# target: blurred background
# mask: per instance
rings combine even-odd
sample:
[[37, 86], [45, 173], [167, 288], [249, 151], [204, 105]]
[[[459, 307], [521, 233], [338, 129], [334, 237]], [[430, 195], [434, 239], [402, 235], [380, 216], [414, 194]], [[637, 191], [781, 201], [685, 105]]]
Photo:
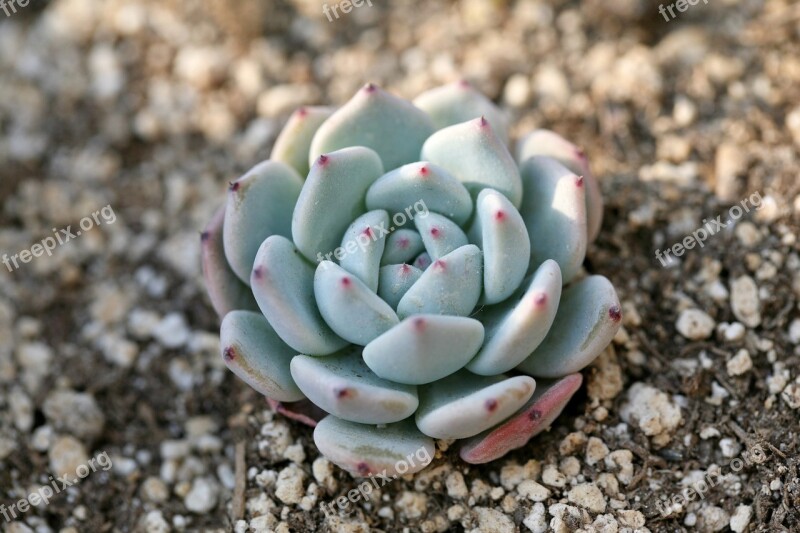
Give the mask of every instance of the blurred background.
[[[33, 0], [25, 6], [6, 0], [0, 7], [0, 254], [15, 255], [108, 207], [115, 217], [96, 217], [91, 228], [45, 255], [0, 268], [0, 504], [10, 506], [55, 477], [105, 452], [113, 463], [12, 520], [0, 519], [6, 531], [499, 531], [760, 531], [797, 531], [800, 493], [796, 455], [800, 392], [797, 225], [800, 206], [797, 148], [800, 144], [800, 5], [790, 0], [702, 0], [669, 18], [654, 1], [483, 0], [370, 2], [327, 15], [321, 2], [306, 0]], [[443, 449], [433, 470], [394, 483], [344, 517], [326, 518], [317, 506], [347, 493], [354, 480], [318, 457], [309, 431], [272, 414], [259, 396], [227, 371], [218, 354], [218, 323], [205, 295], [199, 265], [199, 232], [221, 201], [227, 183], [266, 157], [285, 119], [298, 105], [319, 103], [340, 105], [369, 80], [405, 98], [464, 77], [509, 112], [515, 138], [535, 127], [551, 128], [584, 148], [602, 184], [607, 206], [602, 234], [588, 255], [587, 269], [611, 277], [624, 303], [624, 327], [611, 349], [585, 375], [589, 384], [551, 431], [496, 464], [473, 467], [460, 462], [453, 450]], [[724, 463], [757, 442], [772, 447], [769, 463], [749, 467], [703, 499], [663, 518], [653, 502], [678, 492], [694, 473]], [[763, 206], [666, 269], [653, 254], [757, 191]], [[731, 332], [739, 303], [733, 280], [753, 280], [758, 321]], [[643, 389], [659, 424], [657, 432], [623, 413]], [[567, 495], [578, 482], [592, 484], [604, 500], [601, 511]], [[687, 309], [703, 311], [712, 325], [698, 334], [676, 324]], [[586, 458], [597, 439], [610, 452], [628, 450], [611, 461]], [[559, 468], [568, 484], [548, 484], [541, 478], [548, 465]], [[744, 349], [751, 364], [742, 373], [728, 365]], [[544, 494], [519, 489], [526, 478], [548, 486]], [[680, 423], [666, 420], [664, 402], [680, 409]]]

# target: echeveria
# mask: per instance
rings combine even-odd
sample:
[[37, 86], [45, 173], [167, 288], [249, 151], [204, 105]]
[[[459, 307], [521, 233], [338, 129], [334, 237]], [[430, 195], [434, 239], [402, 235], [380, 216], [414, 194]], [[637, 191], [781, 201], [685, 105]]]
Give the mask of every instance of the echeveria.
[[[225, 364], [282, 412], [316, 427], [314, 437], [320, 451], [338, 465], [360, 476], [384, 470], [393, 475], [406, 458], [434, 452], [434, 439], [465, 439], [460, 456], [473, 464], [489, 461], [523, 445], [556, 418], [583, 381], [579, 372], [605, 349], [619, 327], [621, 315], [617, 295], [608, 279], [580, 271], [588, 244], [599, 232], [602, 210], [599, 188], [581, 150], [551, 131], [537, 130], [520, 140], [516, 161], [507, 149], [506, 121], [500, 109], [464, 82], [435, 89], [408, 103], [369, 83], [339, 110], [312, 107], [297, 110], [277, 140], [271, 156], [230, 185], [227, 202], [203, 234], [203, 267], [212, 303], [222, 319], [221, 348]], [[405, 464], [400, 473], [420, 470], [426, 463]]]

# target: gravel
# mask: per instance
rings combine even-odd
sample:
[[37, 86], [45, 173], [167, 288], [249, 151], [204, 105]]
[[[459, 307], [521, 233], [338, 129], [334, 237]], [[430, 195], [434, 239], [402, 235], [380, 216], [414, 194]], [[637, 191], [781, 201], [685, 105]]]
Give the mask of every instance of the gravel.
[[[87, 531], [557, 531], [792, 531], [800, 528], [796, 507], [800, 394], [800, 256], [798, 252], [800, 112], [797, 28], [800, 12], [790, 0], [700, 3], [666, 23], [655, 5], [631, 1], [421, 2], [363, 6], [330, 22], [310, 0], [216, 2], [212, 0], [55, 0], [27, 5], [0, 25], [0, 253], [14, 255], [109, 205], [115, 216], [13, 271], [0, 267], [0, 503], [9, 507], [61, 471], [70, 473], [104, 451], [114, 462], [109, 472], [98, 470], [5, 527], [10, 532]], [[341, 104], [369, 80], [405, 97], [463, 76], [500, 104], [511, 118], [513, 138], [539, 126], [553, 129], [583, 146], [602, 185], [606, 206], [601, 238], [589, 249], [586, 270], [608, 276], [619, 290], [624, 325], [610, 346], [584, 374], [587, 384], [549, 431], [495, 463], [469, 466], [458, 459], [458, 446], [442, 441], [428, 470], [394, 481], [329, 516], [319, 506], [345, 497], [360, 483], [318, 455], [310, 430], [271, 412], [263, 399], [227, 371], [219, 356], [218, 322], [204, 293], [199, 264], [199, 232], [221, 201], [227, 184], [265, 157], [288, 114], [299, 104]], [[758, 197], [761, 205], [664, 265], [655, 256], [744, 200]], [[661, 509], [717, 464], [725, 481], [664, 516]], [[729, 471], [758, 445], [768, 459]]]

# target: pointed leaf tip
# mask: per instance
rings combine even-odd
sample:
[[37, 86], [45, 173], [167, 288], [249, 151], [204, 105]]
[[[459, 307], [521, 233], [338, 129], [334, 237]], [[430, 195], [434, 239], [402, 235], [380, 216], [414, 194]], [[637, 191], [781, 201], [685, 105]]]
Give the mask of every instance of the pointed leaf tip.
[[482, 464], [498, 459], [510, 451], [521, 447], [528, 443], [531, 438], [548, 428], [559, 415], [583, 382], [582, 374], [572, 374], [556, 380], [538, 380], [534, 394], [515, 414], [500, 424], [466, 441], [459, 451], [462, 460], [472, 464]]
[[554, 378], [578, 371], [590, 364], [609, 344], [621, 325], [621, 314], [619, 300], [615, 290], [610, 281], [603, 276], [595, 275], [583, 279], [567, 287], [564, 291], [551, 329], [536, 350], [517, 367], [527, 374], [539, 377]]

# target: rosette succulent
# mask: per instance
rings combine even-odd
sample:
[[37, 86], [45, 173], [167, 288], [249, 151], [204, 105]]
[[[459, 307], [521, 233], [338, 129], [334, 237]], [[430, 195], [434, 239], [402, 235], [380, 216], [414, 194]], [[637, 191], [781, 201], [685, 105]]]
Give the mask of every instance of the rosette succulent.
[[211, 300], [221, 319], [221, 352], [227, 366], [286, 415], [315, 426], [314, 437], [318, 449], [334, 463], [356, 475], [410, 473], [426, 466], [408, 458], [434, 455], [434, 439], [461, 440], [460, 456], [469, 463], [485, 463], [525, 444], [534, 435], [549, 426], [582, 383], [580, 371], [605, 349], [620, 326], [620, 305], [612, 284], [604, 277], [581, 271], [587, 246], [598, 234], [603, 209], [599, 188], [580, 149], [551, 131], [535, 130], [520, 141], [514, 158], [507, 147], [507, 126], [501, 110], [467, 83], [461, 82], [430, 90], [409, 103], [369, 83], [341, 108], [305, 107], [295, 112], [276, 141], [270, 157], [230, 184], [227, 200], [202, 235], [203, 268]]

